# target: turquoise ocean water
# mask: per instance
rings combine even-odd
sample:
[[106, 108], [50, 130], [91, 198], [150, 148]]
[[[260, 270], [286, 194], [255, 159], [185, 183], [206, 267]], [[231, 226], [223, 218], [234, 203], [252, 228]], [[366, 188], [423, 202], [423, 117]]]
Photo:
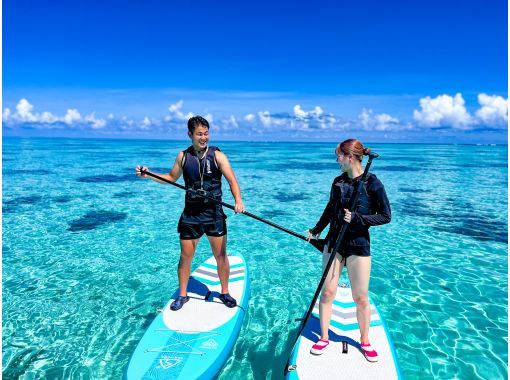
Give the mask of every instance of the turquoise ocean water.
[[[2, 368], [4, 378], [39, 379], [120, 379], [132, 352], [159, 308], [165, 304], [177, 286], [176, 266], [180, 252], [176, 227], [183, 203], [184, 191], [134, 177], [134, 166], [142, 163], [155, 172], [167, 172], [179, 151], [188, 146], [187, 141], [129, 141], [70, 139], [29, 139], [3, 138], [3, 295]], [[392, 224], [371, 229], [373, 264], [370, 294], [385, 318], [393, 337], [405, 379], [502, 379], [507, 377], [507, 297], [507, 190], [507, 146], [475, 146], [375, 144], [371, 147], [380, 154], [371, 169], [384, 183], [393, 209]], [[298, 324], [292, 320], [303, 315], [320, 278], [320, 254], [309, 244], [247, 217], [228, 211], [229, 252], [241, 252], [247, 260], [251, 275], [251, 298], [239, 339], [219, 379], [280, 379]], [[229, 158], [237, 176], [247, 210], [301, 233], [316, 223], [327, 201], [332, 180], [339, 172], [334, 153], [335, 143], [267, 143], [217, 142]], [[194, 268], [210, 254], [206, 240], [199, 242]], [[231, 203], [233, 198], [225, 185], [224, 200]]]

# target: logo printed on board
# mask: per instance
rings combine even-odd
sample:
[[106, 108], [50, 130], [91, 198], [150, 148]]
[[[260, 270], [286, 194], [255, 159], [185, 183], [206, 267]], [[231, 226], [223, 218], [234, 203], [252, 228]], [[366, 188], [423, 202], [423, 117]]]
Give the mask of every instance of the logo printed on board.
[[159, 364], [162, 369], [166, 370], [171, 368], [181, 363], [182, 359], [181, 357], [163, 357], [159, 359]]
[[218, 347], [218, 342], [212, 338], [208, 340], [204, 342], [203, 342], [200, 348], [205, 349], [216, 350]]

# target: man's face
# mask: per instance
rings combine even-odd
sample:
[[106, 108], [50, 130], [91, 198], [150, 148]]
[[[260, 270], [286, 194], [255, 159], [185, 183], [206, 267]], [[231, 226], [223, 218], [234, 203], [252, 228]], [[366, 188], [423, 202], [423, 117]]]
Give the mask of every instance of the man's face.
[[196, 150], [202, 150], [206, 148], [208, 144], [209, 138], [209, 132], [208, 128], [201, 125], [200, 125], [195, 128], [195, 129], [193, 133], [189, 133], [189, 135], [192, 141], [192, 143]]

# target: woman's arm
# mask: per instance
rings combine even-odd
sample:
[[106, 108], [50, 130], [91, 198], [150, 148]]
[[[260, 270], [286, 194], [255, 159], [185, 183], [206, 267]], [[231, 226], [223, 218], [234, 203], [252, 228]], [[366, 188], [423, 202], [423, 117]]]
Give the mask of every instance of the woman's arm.
[[331, 213], [333, 208], [331, 200], [330, 202], [329, 200], [320, 218], [315, 227], [313, 227], [310, 231], [313, 235], [317, 235], [321, 233], [326, 227], [329, 223], [331, 219]]
[[330, 193], [330, 198], [320, 218], [315, 227], [310, 230], [310, 234], [316, 235], [320, 234], [326, 227], [330, 222], [334, 207], [333, 200], [334, 182], [335, 184], [336, 178], [333, 182]]
[[386, 224], [391, 221], [391, 210], [389, 201], [383, 185], [378, 179], [376, 184], [371, 192], [370, 202], [373, 202], [373, 208], [376, 213], [368, 215], [363, 215], [356, 212], [352, 212], [352, 219], [351, 224], [362, 227], [367, 227]]

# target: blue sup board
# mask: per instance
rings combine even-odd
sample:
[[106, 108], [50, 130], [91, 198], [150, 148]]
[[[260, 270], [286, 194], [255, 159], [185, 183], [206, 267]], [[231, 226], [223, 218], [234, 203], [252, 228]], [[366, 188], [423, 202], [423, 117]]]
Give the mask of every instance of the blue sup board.
[[129, 380], [146, 379], [210, 379], [216, 376], [228, 358], [238, 336], [247, 307], [249, 296], [249, 282], [248, 271], [244, 258], [240, 255], [229, 256], [230, 267], [229, 292], [237, 300], [238, 306], [229, 309], [218, 299], [221, 289], [217, 271], [216, 261], [213, 256], [200, 265], [191, 275], [188, 287], [189, 300], [179, 311], [172, 311], [169, 306], [178, 295], [178, 291], [151, 324], [137, 346], [129, 362], [124, 377]]
[[321, 356], [316, 356], [310, 353], [310, 349], [319, 338], [321, 334], [319, 316], [319, 300], [315, 306], [312, 315], [300, 336], [292, 353], [286, 378], [290, 380], [327, 379], [347, 379], [351, 380], [360, 379], [382, 379], [389, 380], [402, 378], [400, 372], [396, 353], [387, 327], [374, 303], [370, 300], [371, 317], [370, 330], [370, 340], [373, 347], [378, 352], [379, 360], [374, 363], [368, 362], [359, 349], [360, 332], [356, 317], [356, 307], [351, 294], [350, 284], [347, 280], [338, 284], [337, 294], [333, 303], [333, 309], [329, 333], [330, 345]]

